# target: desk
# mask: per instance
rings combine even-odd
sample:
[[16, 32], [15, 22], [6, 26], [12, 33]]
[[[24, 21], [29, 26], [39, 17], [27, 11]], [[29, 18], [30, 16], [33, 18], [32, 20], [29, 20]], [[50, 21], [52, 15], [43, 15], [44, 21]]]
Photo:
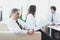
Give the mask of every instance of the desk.
[[[54, 33], [52, 33], [54, 29], [55, 30], [59, 33], [59, 40], [60, 40], [60, 26], [48, 26], [49, 30], [49, 34], [52, 38], [52, 35]], [[52, 29], [53, 29], [53, 30], [52, 30]]]

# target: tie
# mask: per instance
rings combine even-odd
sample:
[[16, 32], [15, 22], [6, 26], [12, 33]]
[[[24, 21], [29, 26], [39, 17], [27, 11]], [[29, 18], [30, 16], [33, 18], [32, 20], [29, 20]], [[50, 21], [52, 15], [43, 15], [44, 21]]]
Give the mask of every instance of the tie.
[[16, 21], [16, 22], [21, 30], [22, 28], [23, 30], [21, 23], [20, 25], [18, 21]]
[[52, 23], [54, 20], [54, 19], [52, 14], [51, 21]]

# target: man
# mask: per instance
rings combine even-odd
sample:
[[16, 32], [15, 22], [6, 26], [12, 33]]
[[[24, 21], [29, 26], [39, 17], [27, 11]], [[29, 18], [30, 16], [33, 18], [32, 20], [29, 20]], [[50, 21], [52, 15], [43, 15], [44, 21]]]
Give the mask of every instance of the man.
[[55, 6], [51, 6], [51, 14], [48, 15], [48, 21], [51, 26], [53, 26], [57, 24], [60, 24], [60, 21], [59, 16], [60, 18], [59, 14], [56, 13], [56, 7]]
[[10, 18], [4, 21], [3, 22], [7, 24], [9, 30], [14, 33], [27, 34], [28, 34], [32, 35], [34, 32], [34, 30], [24, 30], [24, 26], [23, 28], [24, 24], [24, 22], [19, 19], [19, 10], [15, 8], [13, 9], [12, 9], [11, 13]]
[[[51, 14], [49, 14], [47, 20], [49, 25], [51, 26], [60, 25], [60, 17], [59, 19], [60, 15], [56, 13], [56, 7], [55, 6], [51, 6], [50, 10], [51, 8]], [[54, 30], [52, 32], [52, 36], [55, 40], [55, 38], [58, 39], [59, 39], [59, 32], [58, 32]], [[58, 36], [57, 38], [55, 37]], [[48, 28], [48, 30], [49, 30], [49, 29]], [[55, 36], [55, 34], [56, 34], [56, 35]]]

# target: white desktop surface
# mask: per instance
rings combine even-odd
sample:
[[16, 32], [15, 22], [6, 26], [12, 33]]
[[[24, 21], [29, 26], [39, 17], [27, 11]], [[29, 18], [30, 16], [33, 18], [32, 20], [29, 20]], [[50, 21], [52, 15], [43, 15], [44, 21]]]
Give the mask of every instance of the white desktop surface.
[[55, 30], [60, 31], [60, 26], [47, 26], [50, 28]]
[[56, 30], [60, 32], [60, 25], [58, 26], [48, 26], [49, 29], [50, 27], [49, 31], [49, 35], [52, 36], [52, 29]]

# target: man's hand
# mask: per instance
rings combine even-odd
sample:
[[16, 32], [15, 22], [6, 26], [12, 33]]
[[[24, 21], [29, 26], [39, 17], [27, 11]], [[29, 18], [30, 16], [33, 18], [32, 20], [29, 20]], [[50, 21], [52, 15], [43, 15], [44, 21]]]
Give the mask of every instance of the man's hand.
[[50, 23], [51, 26], [55, 26], [55, 23], [53, 22]]
[[27, 34], [31, 35], [34, 34], [34, 29], [30, 30], [29, 29]]

